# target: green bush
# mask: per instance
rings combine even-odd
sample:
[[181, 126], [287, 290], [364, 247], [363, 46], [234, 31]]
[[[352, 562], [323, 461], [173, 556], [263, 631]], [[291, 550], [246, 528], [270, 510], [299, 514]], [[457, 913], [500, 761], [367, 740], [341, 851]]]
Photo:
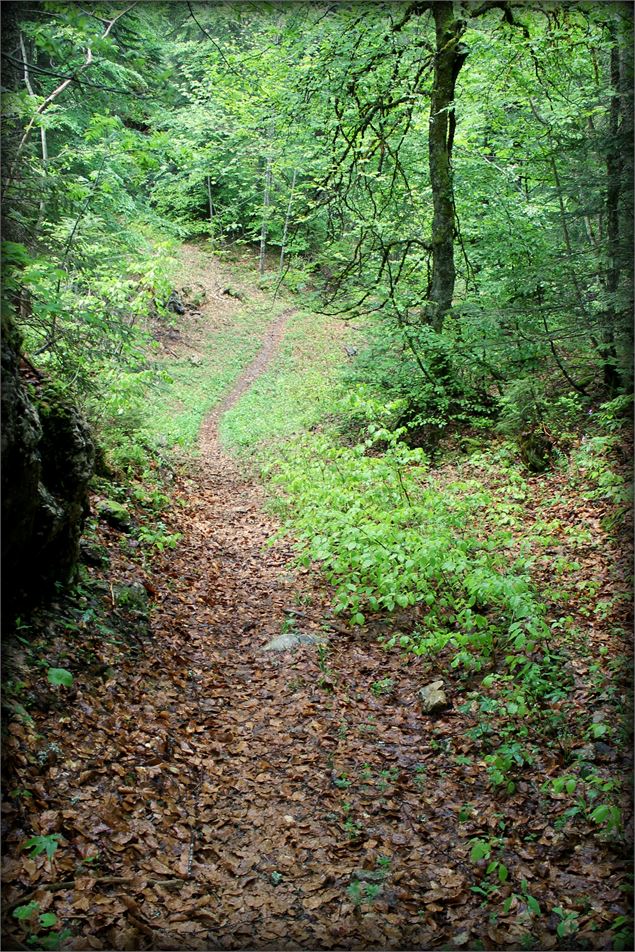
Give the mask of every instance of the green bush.
[[[544, 633], [543, 611], [534, 595], [523, 563], [509, 565], [507, 549], [494, 536], [484, 539], [477, 534], [478, 512], [489, 501], [476, 485], [447, 487], [439, 493], [422, 449], [409, 449], [400, 439], [400, 433], [371, 424], [365, 441], [350, 447], [339, 446], [329, 434], [310, 434], [288, 446], [284, 458], [273, 467], [273, 481], [283, 489], [294, 531], [303, 546], [305, 563], [314, 559], [335, 588], [336, 611], [346, 613], [354, 624], [364, 624], [366, 611], [389, 611], [410, 606], [427, 605], [425, 621], [418, 633], [398, 639], [403, 646], [420, 653], [451, 645], [457, 650], [456, 663], [478, 665], [497, 648], [502, 638], [507, 654], [528, 652]], [[385, 450], [379, 456], [374, 451], [379, 442]]]

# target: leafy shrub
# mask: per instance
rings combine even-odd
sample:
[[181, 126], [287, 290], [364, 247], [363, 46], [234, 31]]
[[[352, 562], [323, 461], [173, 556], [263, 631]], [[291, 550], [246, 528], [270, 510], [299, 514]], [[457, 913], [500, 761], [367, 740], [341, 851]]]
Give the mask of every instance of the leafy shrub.
[[404, 426], [408, 435], [403, 438], [411, 445], [434, 448], [442, 433], [460, 424], [475, 425], [489, 424], [494, 402], [469, 373], [465, 356], [457, 351], [451, 336], [439, 335], [426, 325], [403, 327], [388, 321], [368, 329], [368, 344], [355, 359], [347, 375], [349, 386], [360, 389], [367, 397], [373, 396], [391, 408], [390, 422], [394, 428]]
[[[366, 611], [385, 611], [426, 604], [426, 620], [417, 634], [400, 638], [398, 643], [418, 653], [437, 651], [450, 644], [457, 650], [456, 663], [480, 665], [478, 655], [489, 657], [502, 640], [507, 654], [528, 652], [545, 631], [542, 613], [522, 563], [509, 567], [507, 551], [493, 537], [481, 539], [475, 529], [479, 508], [488, 502], [483, 493], [465, 491], [466, 487], [446, 487], [443, 494], [438, 492], [421, 449], [410, 449], [400, 440], [400, 433], [371, 424], [365, 441], [348, 448], [338, 445], [328, 434], [310, 435], [292, 444], [274, 470], [274, 481], [283, 489], [296, 536], [302, 541], [305, 562], [316, 560], [335, 589], [336, 611], [348, 614], [354, 624], [364, 624]], [[386, 448], [381, 455], [368, 455], [379, 442]]]

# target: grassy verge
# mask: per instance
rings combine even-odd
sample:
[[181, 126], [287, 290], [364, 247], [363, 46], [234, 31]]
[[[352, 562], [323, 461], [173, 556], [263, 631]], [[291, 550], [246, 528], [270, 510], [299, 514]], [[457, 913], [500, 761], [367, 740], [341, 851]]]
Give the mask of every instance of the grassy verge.
[[145, 408], [143, 430], [151, 442], [169, 448], [179, 448], [195, 452], [199, 430], [204, 417], [220, 400], [258, 351], [264, 331], [283, 306], [279, 305], [272, 311], [269, 306], [248, 306], [234, 316], [231, 326], [220, 329], [205, 341], [198, 354], [193, 357], [188, 355], [160, 362], [165, 377], [148, 393]]
[[325, 418], [333, 409], [333, 391], [336, 386], [337, 371], [343, 360], [342, 346], [338, 339], [341, 335], [341, 325], [315, 315], [299, 312], [291, 317], [279, 351], [266, 372], [258, 378], [241, 400], [224, 417], [221, 424], [221, 439], [226, 446], [240, 456], [271, 457], [274, 447], [295, 434], [305, 431]]

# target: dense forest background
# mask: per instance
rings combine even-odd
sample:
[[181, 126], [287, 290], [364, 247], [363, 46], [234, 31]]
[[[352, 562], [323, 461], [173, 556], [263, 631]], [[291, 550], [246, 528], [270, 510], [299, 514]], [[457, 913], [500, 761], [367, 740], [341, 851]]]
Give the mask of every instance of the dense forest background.
[[[340, 760], [310, 769], [331, 778], [312, 812], [316, 841], [333, 820], [348, 850], [373, 842], [359, 877], [344, 887], [342, 933], [293, 932], [294, 940], [329, 948], [343, 939], [400, 948], [449, 942], [458, 927], [445, 905], [380, 934], [363, 931], [389, 877], [388, 837], [362, 832], [370, 786], [419, 810], [426, 769], [451, 807], [428, 805], [449, 855], [427, 893], [450, 904], [471, 889], [465, 948], [628, 948], [632, 938], [624, 900], [624, 859], [632, 833], [629, 793], [629, 660], [633, 355], [633, 4], [524, 0], [375, 2], [35, 2], [2, 4], [3, 408], [3, 595], [11, 652], [5, 697], [10, 753], [9, 931], [16, 946], [98, 948], [157, 947], [151, 919], [131, 908], [98, 925], [62, 890], [54, 915], [36, 891], [46, 879], [67, 884], [99, 840], [106, 890], [137, 868], [126, 839], [69, 830], [80, 796], [69, 785], [62, 819], [35, 774], [72, 784], [55, 766], [72, 758], [98, 805], [105, 796], [62, 708], [72, 697], [79, 723], [116, 683], [119, 711], [156, 689], [154, 668], [163, 664], [175, 684], [133, 718], [159, 734], [179, 704], [200, 710], [205, 674], [168, 601], [180, 572], [192, 630], [211, 630], [238, 673], [229, 697], [247, 699], [237, 640], [253, 629], [300, 640], [297, 625], [340, 633], [340, 647], [313, 646], [311, 675], [263, 694], [262, 711], [312, 704], [326, 720], [364, 670], [373, 713], [399, 697], [407, 710], [419, 676], [448, 679], [433, 712], [447, 711], [447, 689], [462, 727], [435, 720], [431, 764], [384, 763], [342, 716], [336, 735]], [[300, 564], [329, 586], [328, 608], [313, 591], [297, 590], [293, 609], [283, 606], [265, 543], [275, 530], [246, 513], [257, 471], [300, 552]], [[219, 574], [235, 594], [235, 615], [209, 608], [214, 530], [234, 554]], [[184, 772], [178, 797], [200, 822], [203, 775]], [[161, 863], [176, 850], [168, 808], [153, 828]], [[190, 881], [197, 847], [187, 832], [177, 874]], [[525, 819], [545, 814], [554, 828], [517, 832]], [[536, 883], [525, 872], [529, 857], [552, 871]], [[214, 807], [220, 825], [234, 808], [235, 792]], [[343, 794], [322, 825], [318, 803]], [[219, 914], [214, 926], [231, 937], [236, 922]], [[199, 525], [213, 525], [191, 564]], [[231, 455], [251, 476], [246, 484], [233, 475]], [[392, 863], [419, 875], [397, 849]], [[399, 714], [401, 757], [410, 735]], [[284, 880], [273, 865], [266, 888]], [[149, 643], [150, 619], [162, 636]]]

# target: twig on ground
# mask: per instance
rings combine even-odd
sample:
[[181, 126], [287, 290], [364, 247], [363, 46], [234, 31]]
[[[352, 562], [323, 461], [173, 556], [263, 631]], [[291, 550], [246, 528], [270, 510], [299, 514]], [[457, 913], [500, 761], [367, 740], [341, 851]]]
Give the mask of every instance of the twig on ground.
[[[22, 905], [27, 904], [41, 891], [55, 892], [67, 889], [72, 889], [75, 885], [77, 879], [72, 879], [53, 883], [42, 883], [30, 892], [14, 901], [3, 910], [3, 915], [8, 915], [15, 909]], [[134, 878], [130, 876], [105, 876], [94, 879], [94, 883], [104, 885], [121, 885], [130, 883]], [[167, 886], [179, 883], [186, 884], [186, 878], [175, 877], [161, 880], [151, 879], [147, 880], [148, 885], [157, 886]]]

